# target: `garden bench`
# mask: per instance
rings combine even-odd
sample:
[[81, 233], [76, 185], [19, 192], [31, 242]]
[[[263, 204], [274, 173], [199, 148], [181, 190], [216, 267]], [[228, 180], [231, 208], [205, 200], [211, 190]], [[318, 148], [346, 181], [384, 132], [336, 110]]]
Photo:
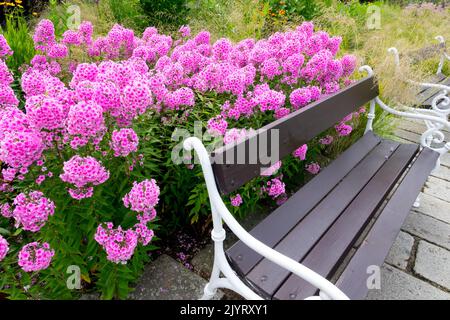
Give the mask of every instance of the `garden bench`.
[[[209, 195], [213, 218], [214, 264], [210, 280], [204, 291], [203, 299], [210, 299], [219, 287], [231, 289], [248, 299], [363, 299], [368, 291], [367, 281], [373, 270], [373, 266], [381, 266], [403, 223], [413, 204], [418, 205], [418, 194], [431, 171], [439, 165], [439, 157], [450, 150], [450, 143], [444, 144], [441, 129], [450, 127], [446, 111], [408, 109], [408, 112], [395, 110], [383, 103], [378, 96], [378, 86], [370, 67], [365, 66], [360, 69], [368, 72], [368, 76], [333, 94], [325, 97], [264, 127], [255, 134], [238, 143], [224, 146], [209, 155], [199, 138], [191, 137], [184, 141], [185, 150], [195, 149], [201, 164]], [[249, 232], [245, 231], [227, 209], [221, 197], [232, 192], [259, 175], [262, 167], [268, 167], [258, 155], [256, 163], [248, 160], [259, 152], [255, 150], [250, 151], [250, 145], [272, 130], [278, 130], [278, 140], [271, 135], [266, 135], [263, 144], [255, 144], [259, 148], [279, 142], [279, 155], [280, 159], [370, 101], [366, 132], [361, 138]], [[373, 133], [372, 126], [377, 104], [386, 111], [401, 116], [425, 120], [429, 129], [422, 136], [421, 145], [400, 143], [381, 138]], [[223, 246], [225, 235], [223, 221], [240, 240], [225, 252]], [[245, 150], [245, 161], [239, 163], [228, 161], [221, 163], [220, 159], [236, 159], [239, 150]]]
[[[445, 39], [441, 36], [437, 36], [436, 39], [439, 43], [404, 54], [405, 56], [409, 57], [412, 63], [417, 63], [440, 55], [440, 61], [436, 73], [425, 82], [417, 83], [419, 82], [409, 81], [421, 87], [417, 95], [417, 105], [426, 108], [431, 108], [433, 101], [433, 99], [443, 91], [450, 92], [450, 77], [442, 73], [445, 60], [450, 60], [450, 55], [447, 53]], [[399, 68], [400, 59], [401, 55], [396, 48], [392, 47], [387, 50], [391, 53], [395, 55], [395, 65]]]

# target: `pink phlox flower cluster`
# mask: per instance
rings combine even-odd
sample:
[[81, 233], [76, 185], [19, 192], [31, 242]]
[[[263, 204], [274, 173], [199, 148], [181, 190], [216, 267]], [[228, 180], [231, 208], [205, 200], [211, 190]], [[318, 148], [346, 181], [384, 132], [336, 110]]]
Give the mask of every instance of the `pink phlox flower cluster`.
[[131, 229], [123, 230], [121, 226], [115, 229], [113, 223], [109, 222], [108, 223], [102, 224], [98, 226], [94, 239], [102, 246], [105, 251], [107, 255], [107, 259], [112, 262], [116, 263], [126, 264], [129, 259], [131, 258], [138, 243], [139, 236], [137, 232]]
[[1, 205], [0, 206], [0, 213], [3, 217], [7, 218], [11, 218], [12, 216], [12, 208], [10, 204], [9, 203], [5, 203]]
[[5, 257], [7, 254], [9, 250], [9, 245], [7, 241], [0, 235], [0, 261], [2, 261]]
[[301, 160], [301, 161], [305, 160], [306, 156], [306, 155], [308, 148], [307, 144], [304, 144], [298, 148], [293, 152], [293, 156]]
[[19, 260], [18, 263], [21, 268], [26, 272], [33, 272], [43, 270], [48, 268], [55, 253], [50, 247], [51, 246], [47, 243], [40, 244], [39, 242], [33, 242], [24, 246], [20, 251], [18, 255]]
[[148, 245], [154, 236], [154, 232], [153, 230], [148, 228], [148, 226], [144, 223], [139, 223], [134, 226], [134, 230], [138, 236], [138, 242], [145, 246]]
[[263, 191], [268, 192], [266, 193], [274, 199], [285, 193], [285, 186], [284, 182], [282, 182], [280, 178], [274, 178], [267, 182], [265, 187], [263, 187]]
[[207, 124], [208, 133], [212, 135], [213, 136], [221, 136], [225, 135], [228, 126], [228, 122], [221, 116], [220, 115], [210, 119]]
[[13, 53], [3, 34], [0, 34], [0, 59], [3, 59], [7, 57], [5, 56], [11, 56]]
[[243, 202], [242, 198], [240, 194], [237, 194], [237, 195], [230, 197], [231, 205], [235, 207], [239, 207]]
[[106, 129], [104, 123], [103, 110], [101, 106], [91, 101], [87, 102], [82, 101], [75, 105], [71, 106], [67, 118], [67, 131], [70, 135], [79, 137], [79, 140], [73, 140], [71, 145], [75, 149], [86, 144], [92, 138], [102, 138]]
[[321, 168], [319, 164], [315, 162], [313, 162], [305, 166], [305, 169], [310, 173], [314, 175], [318, 173], [320, 173], [319, 172]]
[[58, 100], [52, 97], [48, 97], [44, 95], [35, 95], [37, 96], [32, 96], [26, 101], [25, 108], [27, 113], [27, 117], [32, 125], [39, 130], [42, 129], [52, 130], [64, 127], [65, 123], [66, 116], [67, 116], [63, 106]]
[[351, 133], [353, 129], [352, 126], [349, 125], [342, 122], [334, 127], [339, 136], [347, 136]]
[[61, 180], [70, 184], [73, 184], [75, 188], [69, 189], [69, 192], [72, 197], [79, 200], [83, 198], [88, 198], [92, 196], [93, 192], [93, 186], [95, 186], [104, 183], [109, 177], [109, 171], [106, 170], [99, 161], [92, 157], [81, 157], [77, 155], [72, 157], [69, 161], [64, 162], [63, 172], [60, 176]]
[[114, 156], [117, 157], [121, 156], [126, 157], [132, 152], [136, 152], [138, 147], [139, 141], [138, 137], [134, 130], [130, 128], [125, 128], [113, 131], [111, 141], [111, 146], [114, 151]]
[[42, 153], [45, 147], [40, 132], [30, 126], [29, 122], [24, 113], [15, 107], [11, 107], [0, 112], [0, 160], [11, 167], [20, 169], [21, 168], [27, 168], [42, 157]]
[[33, 191], [27, 194], [21, 193], [15, 197], [13, 204], [15, 205], [12, 215], [16, 222], [15, 225], [17, 229], [20, 225], [25, 230], [33, 232], [39, 231], [45, 224], [48, 219], [48, 217], [54, 215], [55, 206], [53, 202], [44, 196], [42, 192], [38, 191]]
[[53, 23], [47, 19], [42, 19], [35, 28], [35, 32], [33, 36], [33, 40], [35, 44], [36, 49], [44, 52], [50, 47], [57, 43], [56, 42], [55, 29]]
[[333, 136], [329, 135], [328, 135], [320, 139], [319, 140], [320, 144], [325, 145], [330, 145], [334, 140]]
[[158, 204], [159, 198], [160, 190], [154, 179], [149, 180], [147, 179], [139, 183], [134, 182], [132, 188], [128, 194], [123, 197], [123, 202], [125, 207], [139, 213], [151, 213], [155, 212], [152, 209]]

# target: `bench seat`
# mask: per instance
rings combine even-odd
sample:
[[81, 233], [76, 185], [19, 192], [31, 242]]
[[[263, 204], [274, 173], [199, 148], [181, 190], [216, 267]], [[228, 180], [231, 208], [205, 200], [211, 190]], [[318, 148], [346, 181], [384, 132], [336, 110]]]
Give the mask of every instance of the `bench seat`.
[[[310, 268], [334, 283], [352, 299], [363, 299], [367, 293], [366, 280], [368, 276], [367, 267], [371, 265], [381, 266], [404, 221], [429, 174], [436, 164], [440, 153], [412, 144], [404, 144], [379, 138], [373, 132], [369, 131], [283, 204], [256, 226], [250, 234], [270, 247]], [[256, 292], [267, 299], [282, 299], [292, 300], [306, 298], [317, 294], [317, 288], [255, 252], [246, 246], [242, 241], [238, 241], [226, 253], [227, 259], [240, 278]]]
[[[442, 93], [442, 89], [434, 88], [422, 88], [418, 94], [417, 97], [417, 105], [424, 108], [431, 108], [433, 100], [438, 94]], [[445, 76], [443, 73], [435, 75], [426, 82], [430, 83], [439, 84], [443, 85], [450, 86], [450, 77]]]

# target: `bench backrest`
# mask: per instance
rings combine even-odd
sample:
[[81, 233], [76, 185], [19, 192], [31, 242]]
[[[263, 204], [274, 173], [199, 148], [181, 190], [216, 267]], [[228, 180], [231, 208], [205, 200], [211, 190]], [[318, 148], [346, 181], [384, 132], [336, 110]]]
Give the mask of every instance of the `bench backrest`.
[[[296, 111], [261, 128], [256, 134], [249, 137], [239, 143], [226, 145], [214, 151], [211, 156], [212, 167], [219, 190], [223, 194], [228, 194], [234, 191], [252, 179], [260, 175], [261, 169], [269, 167], [267, 163], [267, 150], [271, 150], [272, 144], [279, 144], [278, 153], [279, 160], [290, 154], [300, 146], [340, 121], [346, 116], [376, 97], [379, 93], [378, 85], [373, 75], [360, 80], [337, 92], [312, 103]], [[239, 157], [245, 156], [245, 161], [237, 161], [239, 152]], [[224, 161], [229, 158], [235, 161]], [[270, 134], [275, 130], [278, 134]]]
[[438, 43], [440, 44], [436, 44], [406, 53], [406, 57], [407, 56], [411, 59], [413, 63], [419, 62], [422, 60], [424, 60], [432, 58], [440, 54], [444, 51], [445, 51], [446, 47], [445, 43]]

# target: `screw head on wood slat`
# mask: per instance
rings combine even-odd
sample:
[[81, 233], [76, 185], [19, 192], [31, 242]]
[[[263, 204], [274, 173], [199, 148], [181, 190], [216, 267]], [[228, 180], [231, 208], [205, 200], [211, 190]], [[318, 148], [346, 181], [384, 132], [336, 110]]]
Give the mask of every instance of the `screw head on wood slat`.
[[236, 259], [236, 260], [241, 261], [243, 260], [243, 256], [241, 254], [237, 256]]
[[289, 296], [290, 299], [294, 299], [298, 296], [297, 295], [296, 293], [293, 293], [289, 294]]
[[262, 276], [261, 276], [260, 280], [261, 282], [265, 282], [268, 278], [268, 276], [264, 275]]

